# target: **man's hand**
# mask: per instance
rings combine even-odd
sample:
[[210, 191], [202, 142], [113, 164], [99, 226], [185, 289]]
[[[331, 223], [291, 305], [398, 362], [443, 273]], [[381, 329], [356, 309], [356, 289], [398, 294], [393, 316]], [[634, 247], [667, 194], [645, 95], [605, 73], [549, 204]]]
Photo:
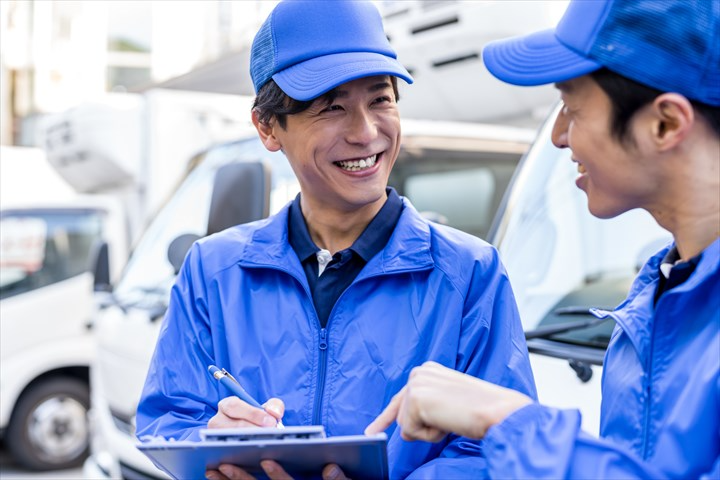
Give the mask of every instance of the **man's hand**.
[[218, 404], [218, 413], [209, 420], [208, 424], [208, 428], [227, 428], [250, 427], [275, 427], [284, 414], [284, 404], [281, 399], [274, 398], [270, 399], [263, 405], [264, 410], [252, 406], [234, 396], [223, 398]]
[[[249, 474], [242, 469], [236, 466], [227, 464], [219, 465], [219, 470], [208, 470], [205, 477], [211, 480], [255, 480], [255, 477]], [[272, 480], [292, 480], [292, 478], [278, 463], [271, 460], [262, 460], [261, 466], [268, 477]], [[322, 471], [322, 476], [323, 480], [348, 480], [340, 468], [334, 464], [327, 464]]]
[[[218, 404], [218, 413], [209, 420], [208, 428], [271, 427], [276, 427], [278, 422], [284, 416], [284, 403], [280, 399], [272, 398], [263, 405], [264, 409], [260, 409], [252, 406], [235, 396], [223, 398]], [[254, 477], [238, 467], [231, 465], [221, 465], [219, 470], [206, 470], [206, 477], [213, 480], [230, 479], [254, 479]], [[279, 480], [290, 478], [276, 462], [268, 461], [273, 465], [269, 465], [268, 469], [261, 463], [264, 469], [270, 478]], [[269, 471], [275, 471], [277, 476], [271, 476]]]
[[421, 440], [437, 442], [450, 432], [470, 438], [482, 438], [490, 427], [502, 421], [513, 412], [532, 402], [530, 398], [516, 391], [501, 387], [440, 365], [434, 362], [427, 362], [420, 367], [413, 368], [407, 384], [392, 400], [383, 412], [366, 428], [365, 433], [369, 435], [383, 431], [396, 421], [401, 429], [401, 437], [406, 440]]

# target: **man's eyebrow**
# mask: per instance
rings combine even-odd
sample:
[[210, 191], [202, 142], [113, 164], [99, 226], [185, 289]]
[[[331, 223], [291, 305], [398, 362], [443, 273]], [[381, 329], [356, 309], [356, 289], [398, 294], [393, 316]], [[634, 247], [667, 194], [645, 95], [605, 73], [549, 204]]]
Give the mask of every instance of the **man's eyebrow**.
[[369, 93], [370, 92], [374, 92], [382, 90], [389, 88], [391, 88], [391, 86], [390, 82], [386, 81], [382, 81], [372, 85], [368, 88]]
[[571, 85], [569, 82], [556, 82], [558, 83], [554, 83], [554, 87], [560, 91], [561, 92], [568, 92], [572, 90]]
[[[372, 93], [390, 88], [391, 88], [390, 82], [386, 81], [381, 81], [368, 87], [367, 91]], [[344, 98], [349, 96], [349, 92], [339, 87], [333, 90], [336, 98]]]

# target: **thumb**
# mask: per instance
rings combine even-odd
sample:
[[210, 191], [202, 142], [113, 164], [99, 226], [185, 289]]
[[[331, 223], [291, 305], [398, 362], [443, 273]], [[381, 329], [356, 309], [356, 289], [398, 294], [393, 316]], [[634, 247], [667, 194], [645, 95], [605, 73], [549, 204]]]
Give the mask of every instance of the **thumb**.
[[274, 417], [277, 420], [281, 420], [284, 415], [285, 408], [284, 403], [281, 399], [277, 398], [270, 398], [263, 406], [263, 407], [267, 413]]

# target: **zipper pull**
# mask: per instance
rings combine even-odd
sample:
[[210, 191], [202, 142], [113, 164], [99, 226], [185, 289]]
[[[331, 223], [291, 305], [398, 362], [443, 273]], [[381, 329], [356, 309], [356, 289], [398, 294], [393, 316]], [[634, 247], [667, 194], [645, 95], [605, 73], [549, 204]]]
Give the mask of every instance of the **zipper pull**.
[[328, 346], [327, 343], [327, 332], [326, 328], [321, 328], [320, 333], [320, 341], [319, 346], [320, 350], [326, 350]]

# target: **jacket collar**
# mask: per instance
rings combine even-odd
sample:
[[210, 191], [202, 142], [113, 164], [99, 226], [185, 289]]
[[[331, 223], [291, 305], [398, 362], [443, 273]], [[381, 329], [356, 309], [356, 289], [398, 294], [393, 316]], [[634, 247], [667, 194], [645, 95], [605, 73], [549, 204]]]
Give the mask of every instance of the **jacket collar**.
[[[358, 278], [379, 274], [430, 268], [434, 265], [431, 250], [431, 236], [429, 223], [414, 208], [407, 199], [401, 197], [403, 202], [401, 215], [394, 231], [387, 244], [365, 267]], [[266, 267], [286, 270], [298, 278], [304, 278], [304, 274], [300, 261], [288, 241], [288, 221], [290, 202], [277, 213], [264, 221], [258, 223], [251, 235], [251, 241], [246, 244], [240, 265], [251, 267]]]
[[[659, 268], [663, 259], [670, 250], [675, 247], [674, 243], [664, 248], [648, 260], [635, 281], [626, 300], [611, 314], [629, 337], [642, 360], [648, 359], [651, 334], [654, 327], [653, 322], [655, 315], [654, 296], [660, 273]], [[669, 294], [674, 296], [690, 292], [717, 273], [720, 268], [720, 237], [710, 244], [702, 253], [694, 273], [683, 283], [674, 288]], [[662, 304], [658, 304], [660, 308], [664, 308]]]

